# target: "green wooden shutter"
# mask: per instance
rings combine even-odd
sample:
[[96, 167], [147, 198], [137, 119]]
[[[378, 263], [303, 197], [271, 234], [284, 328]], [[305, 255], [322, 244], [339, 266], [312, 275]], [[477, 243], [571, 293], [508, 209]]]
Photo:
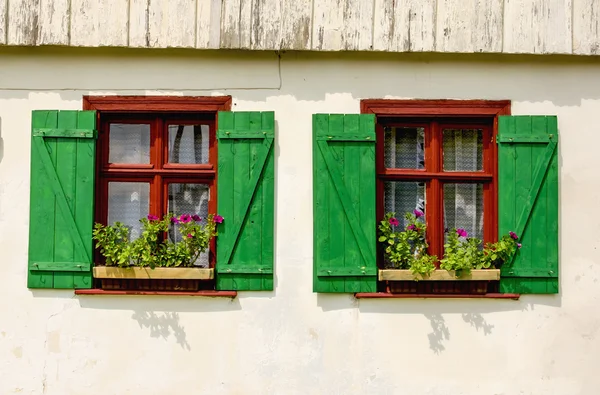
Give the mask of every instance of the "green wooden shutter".
[[318, 292], [375, 292], [377, 283], [376, 247], [375, 162], [375, 119], [373, 114], [355, 115], [314, 114], [313, 119], [313, 184], [314, 246], [313, 291]]
[[218, 213], [224, 217], [224, 222], [218, 227], [216, 274], [216, 286], [218, 290], [273, 290], [274, 216], [274, 112], [218, 112], [218, 173], [217, 177], [218, 203]]
[[96, 111], [33, 111], [32, 116], [30, 209], [28, 274], [28, 288], [92, 288], [92, 233], [93, 225], [96, 125]]
[[522, 247], [511, 263], [502, 267], [500, 286], [501, 292], [530, 293], [558, 293], [558, 153], [557, 145], [558, 141], [557, 118], [553, 116], [500, 116], [499, 121], [499, 134], [497, 138], [499, 149], [499, 229], [500, 235], [513, 231], [519, 236]]

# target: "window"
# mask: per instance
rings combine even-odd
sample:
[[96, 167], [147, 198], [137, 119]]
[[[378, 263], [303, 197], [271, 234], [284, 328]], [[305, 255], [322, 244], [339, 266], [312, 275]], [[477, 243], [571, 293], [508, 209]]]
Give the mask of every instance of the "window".
[[[131, 238], [137, 238], [141, 232], [139, 219], [151, 214], [162, 218], [166, 213], [183, 214], [196, 214], [204, 218], [210, 213], [216, 213], [216, 166], [217, 162], [215, 122], [216, 114], [190, 113], [150, 113], [126, 114], [110, 113], [100, 113], [99, 137], [97, 142], [98, 162], [96, 222], [112, 224], [118, 221], [124, 223], [130, 230]], [[205, 267], [214, 266], [214, 242], [210, 254], [204, 253], [196, 260], [196, 265]], [[180, 234], [171, 229], [167, 236], [174, 242], [180, 241]]]
[[493, 119], [464, 118], [382, 117], [377, 119], [377, 217], [382, 219], [386, 212], [395, 212], [403, 227], [404, 213], [419, 210], [425, 213], [430, 254], [442, 257], [445, 231], [452, 228], [464, 228], [470, 235], [490, 242], [496, 239], [496, 168], [497, 156], [493, 136]]
[[[558, 133], [556, 116], [510, 116], [510, 101], [448, 100], [361, 100], [361, 114], [313, 114], [313, 158], [314, 274], [313, 291], [318, 292], [353, 292], [358, 297], [412, 297], [417, 296], [514, 298], [517, 293], [558, 293]], [[427, 281], [414, 281], [412, 275], [387, 270], [383, 259], [377, 259], [377, 221], [388, 211], [395, 211], [400, 220], [403, 213], [416, 209], [425, 212], [431, 254], [442, 257], [446, 228], [463, 227], [471, 235], [489, 241], [496, 241], [498, 236], [516, 232], [522, 247], [509, 265], [501, 266], [500, 281], [488, 281], [490, 277], [472, 281], [462, 281], [439, 272]]]
[[[275, 125], [273, 112], [231, 112], [231, 97], [116, 96], [83, 97], [84, 111], [33, 110], [32, 115], [31, 196], [28, 272], [28, 287], [74, 289], [81, 294], [171, 293], [235, 297], [235, 291], [273, 290], [274, 210], [274, 149]], [[149, 214], [160, 216], [170, 212], [177, 214], [198, 214], [217, 213], [225, 219], [218, 226], [218, 236], [205, 256], [199, 257], [194, 268], [189, 268], [173, 276], [173, 268], [161, 268], [150, 275], [147, 270], [108, 270], [95, 254], [92, 239], [93, 222], [125, 222], [134, 238], [139, 234], [139, 219]], [[164, 236], [177, 240], [173, 231]]]

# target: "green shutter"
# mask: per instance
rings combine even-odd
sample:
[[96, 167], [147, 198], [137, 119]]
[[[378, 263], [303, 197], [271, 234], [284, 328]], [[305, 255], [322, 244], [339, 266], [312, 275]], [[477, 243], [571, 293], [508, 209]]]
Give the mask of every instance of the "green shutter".
[[273, 290], [274, 218], [274, 112], [218, 112], [218, 173], [217, 177], [218, 203], [218, 213], [224, 217], [224, 222], [218, 227], [216, 274], [216, 286], [218, 290]]
[[513, 231], [519, 236], [522, 247], [511, 263], [502, 267], [500, 286], [502, 292], [527, 293], [558, 293], [558, 285], [558, 141], [557, 118], [553, 116], [500, 116], [499, 121], [499, 134], [497, 138], [499, 150], [499, 229], [500, 235]]
[[313, 288], [314, 292], [375, 292], [377, 283], [376, 247], [375, 166], [375, 119], [373, 114], [355, 115], [314, 114], [313, 119], [313, 182], [314, 248]]
[[91, 268], [93, 256], [92, 239], [94, 196], [96, 117], [95, 111], [33, 111], [32, 116], [30, 211], [28, 274], [28, 288], [92, 288]]

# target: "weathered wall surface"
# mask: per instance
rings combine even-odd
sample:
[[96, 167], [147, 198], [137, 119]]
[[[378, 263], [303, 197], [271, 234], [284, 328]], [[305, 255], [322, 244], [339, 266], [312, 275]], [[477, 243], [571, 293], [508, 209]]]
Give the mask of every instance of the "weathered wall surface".
[[[277, 57], [268, 53], [228, 53], [202, 52], [136, 55], [130, 51], [14, 50], [0, 50], [0, 342], [0, 394], [63, 395], [137, 394], [286, 395], [337, 394], [350, 395], [417, 394], [596, 395], [600, 392], [596, 369], [600, 361], [600, 292], [598, 266], [600, 259], [600, 161], [597, 148], [600, 144], [600, 63], [594, 58], [562, 58], [406, 55], [283, 54], [279, 70]], [[234, 300], [191, 297], [74, 296], [72, 291], [26, 289], [29, 193], [30, 113], [32, 109], [80, 109], [84, 94], [232, 94], [235, 110], [274, 110], [276, 118], [276, 289], [272, 292], [244, 292]], [[514, 114], [558, 114], [560, 133], [560, 224], [561, 294], [523, 297], [519, 300], [357, 300], [347, 295], [317, 295], [312, 293], [312, 226], [318, 219], [312, 217], [311, 114], [319, 112], [358, 113], [360, 98], [417, 98], [511, 99]]]
[[0, 44], [19, 46], [56, 45], [91, 47], [108, 46], [120, 47], [217, 49], [221, 48], [273, 50], [423, 52], [566, 54], [600, 55], [600, 0], [69, 0], [0, 0]]

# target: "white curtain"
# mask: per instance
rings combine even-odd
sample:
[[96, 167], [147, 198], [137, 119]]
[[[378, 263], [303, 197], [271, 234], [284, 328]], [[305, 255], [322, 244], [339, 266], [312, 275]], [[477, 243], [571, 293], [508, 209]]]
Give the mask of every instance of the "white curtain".
[[[464, 228], [471, 237], [483, 238], [483, 184], [448, 183], [444, 186], [444, 219], [446, 228]], [[482, 131], [471, 129], [448, 129], [443, 131], [443, 165], [445, 171], [477, 171], [482, 170]]]

